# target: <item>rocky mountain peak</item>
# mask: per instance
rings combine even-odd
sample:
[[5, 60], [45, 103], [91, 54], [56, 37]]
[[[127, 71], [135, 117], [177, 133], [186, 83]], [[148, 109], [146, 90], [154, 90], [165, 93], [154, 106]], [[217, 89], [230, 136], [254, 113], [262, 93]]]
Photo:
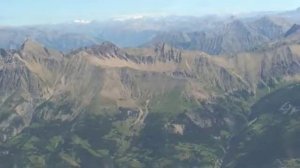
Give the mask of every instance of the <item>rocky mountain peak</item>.
[[227, 26], [229, 30], [235, 31], [239, 32], [236, 30], [247, 30], [248, 29], [246, 25], [240, 20], [236, 19], [238, 20], [235, 20], [228, 24]]
[[172, 61], [177, 62], [177, 63], [181, 62], [182, 58], [181, 55], [181, 51], [165, 43], [160, 43], [156, 45], [155, 50], [156, 53], [159, 60], [163, 62]]
[[99, 45], [95, 45], [91, 47], [87, 47], [82, 50], [90, 55], [92, 55], [100, 57], [108, 57], [106, 58], [113, 57], [119, 57], [123, 59], [127, 58], [126, 57], [126, 53], [122, 51], [119, 47], [114, 44], [110, 42], [103, 42], [103, 43]]
[[286, 32], [285, 37], [288, 37], [292, 35], [296, 34], [300, 32], [300, 25], [296, 24], [295, 24]]
[[40, 43], [35, 41], [31, 39], [27, 39], [22, 45], [20, 50], [18, 51], [21, 53], [21, 57], [37, 57], [35, 58], [49, 57], [51, 55], [57, 55], [57, 51], [56, 54], [52, 53], [49, 53], [52, 51], [46, 48], [41, 44]]
[[120, 48], [114, 44], [110, 42], [103, 42], [103, 43], [99, 45], [95, 45], [90, 48], [95, 52], [108, 53], [115, 52], [119, 52], [120, 50]]
[[8, 54], [8, 52], [4, 49], [1, 48], [0, 51], [0, 56], [2, 57], [6, 57]]
[[39, 50], [44, 49], [44, 46], [37, 42], [31, 39], [26, 39], [22, 45], [21, 48], [21, 50], [28, 51]]

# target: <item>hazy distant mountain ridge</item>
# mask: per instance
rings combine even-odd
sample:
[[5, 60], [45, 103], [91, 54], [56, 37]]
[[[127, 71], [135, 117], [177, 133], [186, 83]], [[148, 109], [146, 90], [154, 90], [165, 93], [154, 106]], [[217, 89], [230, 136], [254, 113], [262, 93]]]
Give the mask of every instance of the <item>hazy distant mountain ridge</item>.
[[33, 39], [43, 44], [47, 47], [66, 52], [82, 47], [91, 46], [106, 41], [110, 41], [122, 47], [136, 47], [157, 42], [167, 42], [180, 48], [205, 51], [210, 54], [230, 53], [234, 53], [251, 49], [262, 44], [282, 37], [287, 30], [291, 27], [293, 23], [297, 23], [294, 18], [300, 12], [296, 10], [283, 13], [276, 12], [263, 15], [248, 15], [240, 17], [221, 16], [211, 16], [197, 17], [179, 16], [157, 17], [158, 18], [145, 17], [134, 19], [116, 20], [110, 20], [102, 22], [92, 21], [85, 24], [73, 23], [69, 23], [53, 25], [49, 25], [16, 27], [4, 27], [0, 28], [0, 48], [13, 49], [19, 48], [23, 41], [28, 38]]
[[233, 54], [241, 52], [248, 51], [260, 46], [268, 43], [275, 40], [278, 40], [283, 37], [286, 31], [290, 28], [288, 22], [275, 22], [274, 20], [278, 20], [281, 18], [272, 18], [264, 17], [257, 20], [251, 21], [247, 21], [235, 20], [231, 21], [224, 25], [219, 26], [219, 28], [207, 31], [190, 32], [186, 33], [183, 32], [165, 33], [154, 38], [151, 43], [164, 42], [171, 44], [178, 48], [203, 51], [213, 55], [226, 54]]

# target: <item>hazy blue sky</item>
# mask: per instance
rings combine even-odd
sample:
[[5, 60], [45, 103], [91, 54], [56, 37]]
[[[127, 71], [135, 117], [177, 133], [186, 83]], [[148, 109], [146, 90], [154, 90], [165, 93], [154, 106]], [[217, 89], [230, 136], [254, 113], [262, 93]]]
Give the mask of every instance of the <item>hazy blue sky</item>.
[[300, 0], [0, 0], [0, 25], [17, 25], [32, 24], [59, 23], [78, 19], [81, 20], [103, 20], [116, 17], [121, 18], [133, 16], [148, 15], [196, 15], [233, 13], [245, 13], [255, 11], [264, 11], [285, 10], [294, 9], [300, 6]]

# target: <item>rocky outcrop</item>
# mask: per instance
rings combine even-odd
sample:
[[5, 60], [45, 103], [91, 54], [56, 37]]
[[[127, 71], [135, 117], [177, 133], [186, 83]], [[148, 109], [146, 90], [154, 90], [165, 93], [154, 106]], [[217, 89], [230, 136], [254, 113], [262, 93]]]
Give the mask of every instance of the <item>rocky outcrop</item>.
[[285, 37], [287, 37], [291, 36], [300, 32], [300, 25], [296, 24], [295, 24], [286, 32]]

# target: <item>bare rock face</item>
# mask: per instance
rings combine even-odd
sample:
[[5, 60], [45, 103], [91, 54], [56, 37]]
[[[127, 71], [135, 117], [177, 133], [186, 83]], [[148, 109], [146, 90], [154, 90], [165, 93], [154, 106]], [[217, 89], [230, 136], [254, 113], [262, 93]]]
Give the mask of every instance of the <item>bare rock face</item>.
[[181, 124], [169, 124], [165, 126], [168, 132], [172, 133], [170, 134], [184, 135], [185, 127], [185, 125]]
[[295, 24], [286, 32], [285, 37], [287, 37], [291, 36], [300, 32], [300, 25]]
[[158, 61], [164, 62], [173, 61], [176, 63], [180, 63], [182, 60], [181, 51], [179, 51], [179, 50], [169, 46], [164, 43], [160, 44], [162, 45], [157, 45], [155, 49], [155, 53], [156, 51]]
[[90, 55], [95, 55], [100, 57], [109, 58], [114, 57], [118, 57], [122, 59], [126, 59], [126, 54], [123, 52], [122, 52], [120, 48], [118, 48], [115, 44], [108, 42], [103, 42], [103, 43], [99, 45], [95, 45], [91, 47], [85, 47], [83, 51]]

